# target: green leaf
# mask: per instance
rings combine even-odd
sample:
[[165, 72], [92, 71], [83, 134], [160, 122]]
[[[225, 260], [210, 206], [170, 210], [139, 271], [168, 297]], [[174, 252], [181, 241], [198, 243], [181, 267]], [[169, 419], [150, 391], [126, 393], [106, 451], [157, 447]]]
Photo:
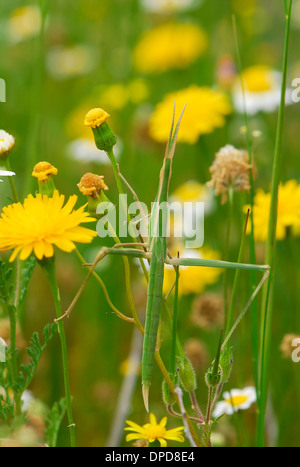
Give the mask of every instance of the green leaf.
[[39, 334], [36, 332], [32, 335], [29, 346], [26, 351], [30, 358], [29, 363], [20, 365], [20, 369], [19, 376], [15, 384], [14, 383], [14, 388], [17, 392], [22, 393], [27, 389], [31, 382], [35, 374], [41, 357], [43, 352], [57, 331], [57, 326], [54, 323], [46, 325], [43, 331], [44, 345], [41, 345]]
[[18, 305], [19, 306], [23, 303], [26, 293], [28, 289], [29, 283], [36, 265], [37, 263], [36, 259], [33, 255], [25, 261], [21, 271], [20, 296], [19, 294], [19, 298]]
[[46, 420], [46, 424], [47, 426], [45, 432], [46, 440], [49, 447], [56, 447], [59, 430], [61, 424], [66, 412], [66, 402], [65, 397], [58, 402], [55, 403], [50, 411]]

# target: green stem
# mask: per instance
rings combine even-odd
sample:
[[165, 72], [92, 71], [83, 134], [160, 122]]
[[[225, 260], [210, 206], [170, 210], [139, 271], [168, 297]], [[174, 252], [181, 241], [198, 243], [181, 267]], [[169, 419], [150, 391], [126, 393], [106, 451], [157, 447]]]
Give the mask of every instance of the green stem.
[[57, 284], [55, 266], [55, 261], [54, 256], [53, 258], [41, 260], [40, 264], [48, 280], [52, 294], [55, 306], [57, 321], [58, 330], [60, 339], [61, 347], [63, 370], [65, 393], [68, 421], [69, 425], [68, 425], [71, 443], [71, 447], [76, 447], [75, 434], [75, 425], [73, 419], [72, 409], [71, 404], [71, 395], [70, 390], [69, 375], [67, 355], [67, 347], [65, 331], [64, 327], [63, 320], [60, 320], [62, 314], [60, 296], [59, 289]]
[[[229, 209], [228, 216], [228, 220], [226, 237], [225, 250], [225, 256], [226, 260], [229, 260], [230, 252], [230, 240], [232, 227], [233, 213], [233, 191], [232, 187], [229, 188], [228, 197]], [[228, 315], [228, 270], [224, 270], [224, 295], [225, 317], [227, 321]]]
[[[10, 322], [10, 347], [9, 360], [10, 370], [12, 381], [13, 386], [18, 378], [18, 370], [16, 348], [16, 329], [17, 323], [16, 308], [12, 305], [7, 304], [7, 308]], [[19, 416], [21, 415], [22, 411], [21, 394], [14, 390], [14, 395], [16, 410], [16, 415]]]
[[288, 57], [290, 33], [290, 25], [292, 5], [292, 0], [290, 0], [285, 12], [286, 16], [286, 22], [284, 46], [283, 67], [281, 95], [281, 101], [279, 110], [275, 149], [273, 165], [273, 169], [271, 189], [271, 201], [269, 217], [268, 235], [266, 247], [266, 263], [272, 265], [269, 280], [263, 290], [262, 305], [262, 320], [261, 339], [260, 376], [258, 410], [257, 445], [261, 447], [264, 445], [264, 426], [268, 386], [269, 364], [269, 354], [272, 323], [272, 308], [269, 302], [271, 286], [273, 279], [273, 261], [276, 245], [276, 235], [278, 200], [278, 196], [280, 177], [282, 153], [282, 145], [285, 109], [285, 103], [287, 76]]
[[[137, 313], [132, 294], [131, 288], [130, 277], [130, 265], [127, 256], [123, 256], [122, 255], [124, 264], [125, 272], [125, 279], [126, 291], [131, 311], [133, 317], [138, 328], [140, 329], [142, 325], [141, 324], [138, 316]], [[110, 233], [116, 244], [121, 244], [121, 242], [114, 229], [108, 220], [107, 225], [107, 227]], [[106, 202], [109, 202], [109, 200], [106, 196], [102, 190], [101, 197], [101, 199]]]
[[[234, 315], [235, 301], [237, 296], [239, 280], [241, 272], [238, 268], [235, 273], [235, 275], [232, 293], [230, 305], [227, 317], [225, 336], [226, 337], [233, 325], [234, 321]], [[248, 214], [244, 229], [241, 242], [238, 258], [238, 263], [242, 262], [246, 232], [248, 218]]]
[[[15, 182], [14, 177], [8, 177], [11, 191], [12, 193], [13, 200], [16, 204], [19, 200]], [[10, 158], [7, 158], [4, 163], [5, 163], [6, 168], [8, 171], [12, 171], [11, 165], [9, 159]]]
[[[251, 228], [250, 235], [250, 262], [255, 265], [256, 261], [255, 240], [254, 227], [254, 190], [253, 167], [253, 160], [249, 126], [249, 122], [246, 105], [245, 90], [245, 86], [242, 77], [242, 72], [243, 68], [237, 30], [236, 19], [233, 15], [233, 26], [235, 39], [237, 60], [239, 71], [241, 78], [241, 86], [243, 98], [244, 115], [244, 119], [246, 131], [246, 141], [250, 167], [249, 174], [250, 189], [249, 193], [250, 215]], [[257, 330], [258, 328], [258, 304], [255, 299], [251, 307], [251, 336], [253, 360], [253, 367], [256, 390], [258, 396], [258, 354], [259, 342]], [[255, 289], [257, 280], [257, 275], [255, 271], [251, 271], [250, 275], [251, 289], [252, 293]]]
[[[114, 175], [119, 195], [123, 195], [124, 195], [124, 191], [121, 178], [119, 172], [118, 168], [114, 154], [113, 149], [110, 149], [107, 153], [108, 156], [111, 162]], [[122, 206], [121, 207], [126, 215], [128, 223], [130, 223], [131, 219], [130, 215], [129, 215], [126, 203], [123, 197], [124, 196], [121, 196], [121, 202]], [[141, 259], [140, 258], [140, 263], [143, 271], [146, 278], [148, 277], [148, 272], [145, 265], [143, 260]], [[137, 242], [137, 238], [133, 237], [134, 242]]]

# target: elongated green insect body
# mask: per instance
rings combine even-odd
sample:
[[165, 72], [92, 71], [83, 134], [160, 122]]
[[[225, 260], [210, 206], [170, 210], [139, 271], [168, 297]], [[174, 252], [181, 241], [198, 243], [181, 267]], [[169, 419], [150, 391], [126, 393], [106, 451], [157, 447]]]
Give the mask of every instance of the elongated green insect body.
[[145, 407], [149, 412], [149, 389], [151, 383], [156, 344], [163, 291], [164, 265], [167, 255], [166, 232], [166, 214], [169, 186], [172, 168], [172, 162], [175, 149], [178, 132], [182, 113], [173, 134], [174, 124], [175, 108], [174, 108], [172, 125], [169, 140], [167, 146], [163, 165], [161, 170], [158, 190], [153, 211], [151, 215], [150, 228], [150, 247], [151, 257], [149, 277], [145, 327], [142, 363], [142, 389]]

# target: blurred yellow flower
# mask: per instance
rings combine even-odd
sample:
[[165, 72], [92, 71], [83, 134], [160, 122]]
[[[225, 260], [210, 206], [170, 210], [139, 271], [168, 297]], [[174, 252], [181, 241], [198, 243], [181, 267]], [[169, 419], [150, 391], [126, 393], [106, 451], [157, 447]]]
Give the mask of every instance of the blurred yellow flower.
[[[200, 294], [205, 290], [207, 286], [211, 285], [217, 282], [222, 272], [222, 269], [207, 267], [203, 267], [180, 266], [179, 295]], [[194, 249], [189, 249], [180, 251], [180, 246], [179, 249], [181, 258], [205, 259], [220, 260], [221, 258], [219, 253], [208, 248]], [[166, 265], [165, 268], [163, 290], [166, 295], [168, 293], [174, 284], [176, 276], [173, 266]], [[174, 257], [176, 254], [177, 248], [174, 247]]]
[[174, 104], [176, 101], [177, 114], [187, 104], [178, 134], [178, 141], [190, 144], [195, 144], [200, 136], [203, 134], [211, 133], [215, 128], [222, 127], [225, 123], [225, 116], [231, 113], [231, 107], [228, 96], [220, 91], [211, 89], [207, 87], [198, 87], [196, 84], [189, 87], [166, 95], [162, 102], [157, 105], [150, 119], [149, 126], [149, 132], [151, 137], [158, 142], [165, 142], [168, 140]]
[[207, 37], [205, 32], [198, 25], [190, 23], [174, 23], [173, 22], [160, 25], [153, 29], [144, 33], [136, 47], [133, 53], [133, 62], [136, 69], [143, 73], [157, 73], [172, 69], [185, 68], [195, 61], [207, 49]]
[[[291, 227], [293, 232], [296, 233], [300, 230], [300, 186], [296, 180], [290, 180], [284, 184], [280, 184], [278, 198], [278, 214], [276, 236], [278, 240], [284, 239], [286, 235], [286, 228]], [[269, 215], [271, 200], [271, 193], [265, 193], [262, 189], [258, 189], [254, 199], [254, 228], [256, 241], [266, 242], [267, 238], [268, 232]], [[246, 213], [250, 206], [245, 206], [244, 210]]]
[[80, 226], [81, 223], [93, 222], [95, 219], [91, 218], [87, 212], [84, 212], [84, 205], [77, 210], [73, 210], [75, 204], [78, 196], [72, 195], [64, 207], [65, 196], [61, 194], [56, 190], [51, 198], [46, 195], [37, 194], [34, 198], [31, 194], [25, 199], [24, 204], [19, 203], [15, 203], [4, 208], [0, 218], [0, 251], [5, 251], [14, 249], [9, 261], [12, 262], [20, 252], [20, 260], [26, 260], [33, 252], [39, 261], [45, 257], [48, 258], [54, 256], [54, 251], [53, 244], [63, 251], [70, 252], [76, 248], [74, 242], [85, 243], [90, 243], [98, 234], [94, 231]]
[[172, 198], [178, 199], [182, 202], [191, 202], [202, 201], [206, 199], [209, 194], [207, 189], [205, 185], [203, 185], [198, 182], [193, 180], [189, 180], [189, 181], [179, 186], [172, 194]]
[[32, 5], [17, 8], [12, 12], [7, 25], [8, 30], [8, 34], [12, 42], [19, 42], [32, 37], [38, 34], [40, 30], [41, 26], [41, 16], [39, 7]]
[[152, 412], [150, 415], [150, 423], [140, 426], [133, 422], [128, 420], [126, 422], [129, 426], [124, 428], [125, 431], [133, 431], [125, 437], [127, 442], [134, 440], [140, 440], [142, 439], [147, 440], [151, 443], [157, 440], [160, 442], [161, 447], [167, 447], [167, 440], [171, 440], [181, 442], [185, 441], [182, 433], [184, 429], [183, 426], [168, 430], [165, 428], [167, 423], [167, 417], [163, 417], [163, 418], [158, 424], [155, 416]]

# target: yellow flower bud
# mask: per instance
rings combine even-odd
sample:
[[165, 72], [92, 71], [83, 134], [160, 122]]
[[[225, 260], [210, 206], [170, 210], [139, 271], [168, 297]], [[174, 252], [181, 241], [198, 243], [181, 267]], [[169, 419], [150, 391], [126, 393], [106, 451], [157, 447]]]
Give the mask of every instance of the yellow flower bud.
[[103, 150], [107, 153], [110, 152], [117, 141], [117, 139], [107, 122], [110, 115], [102, 109], [96, 108], [89, 111], [86, 115], [84, 122], [85, 126], [92, 128], [96, 145], [98, 149]]
[[53, 180], [52, 175], [56, 175], [58, 171], [53, 165], [46, 161], [42, 161], [37, 163], [34, 168], [32, 174], [33, 177], [37, 178], [39, 187], [39, 191], [42, 195], [46, 195], [50, 197], [52, 196], [55, 190], [55, 185]]

